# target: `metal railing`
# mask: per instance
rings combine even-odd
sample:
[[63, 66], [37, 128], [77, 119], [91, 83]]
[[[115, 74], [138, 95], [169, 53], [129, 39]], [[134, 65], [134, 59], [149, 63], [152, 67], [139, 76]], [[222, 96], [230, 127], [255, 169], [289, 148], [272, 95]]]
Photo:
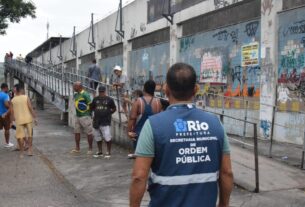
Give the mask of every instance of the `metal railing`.
[[[213, 105], [215, 106], [205, 107], [211, 110], [205, 109], [206, 110], [213, 113], [225, 115], [226, 111], [233, 108], [226, 108], [224, 104], [228, 101], [235, 103], [236, 101], [241, 102], [240, 106], [243, 106], [238, 110], [244, 110], [244, 121], [251, 120], [258, 125], [260, 124], [260, 119], [253, 116], [249, 116], [249, 110], [256, 111], [255, 109], [249, 109], [250, 102], [252, 106], [257, 104], [257, 101], [247, 97], [230, 97], [218, 94], [212, 93], [205, 93], [200, 97], [199, 101], [204, 102], [202, 105], [206, 106], [211, 105], [207, 103], [211, 101], [211, 99], [218, 103]], [[298, 111], [282, 111], [280, 105], [272, 105], [258, 102], [258, 104], [272, 108], [273, 113], [272, 122], [270, 127], [271, 129], [270, 136], [269, 155], [270, 159], [273, 155], [272, 151], [274, 142], [274, 131], [275, 127], [279, 127], [289, 129], [290, 127], [277, 122], [276, 116], [280, 113], [285, 113], [283, 112], [291, 113], [300, 114], [305, 116], [305, 111], [300, 110]], [[299, 131], [303, 136], [303, 144], [300, 161], [301, 165], [301, 169], [305, 170], [305, 122], [303, 127], [296, 127], [294, 131]], [[246, 121], [243, 124], [243, 131], [240, 135], [245, 141], [246, 135]], [[236, 120], [241, 119], [239, 117], [230, 116]], [[243, 148], [245, 143], [243, 142]], [[261, 139], [262, 137], [257, 136]], [[221, 113], [218, 112], [221, 111]]]
[[[213, 113], [219, 116], [222, 123], [224, 123], [224, 117], [235, 120], [243, 122], [246, 124], [250, 124], [253, 126], [254, 140], [253, 138], [254, 146], [254, 156], [255, 180], [255, 187], [254, 191], [255, 193], [259, 193], [259, 170], [258, 153], [258, 140], [257, 127], [257, 123], [256, 123], [241, 119], [230, 116], [220, 113]], [[203, 108], [203, 112], [204, 111], [210, 112], [208, 110], [204, 110]]]
[[[76, 81], [80, 81], [85, 89], [91, 93], [95, 93], [94, 89], [90, 87], [90, 82], [95, 81], [89, 78], [81, 71], [77, 71], [72, 68], [65, 68], [63, 63], [55, 66], [50, 64], [48, 65], [44, 65], [37, 63], [28, 64], [20, 60], [9, 60], [5, 62], [6, 70], [13, 69], [13, 72], [22, 74], [27, 78], [39, 84], [44, 87], [44, 90], [47, 90], [59, 96], [64, 99], [68, 99], [69, 96], [73, 95], [73, 85]], [[245, 138], [247, 130], [247, 123], [259, 125], [260, 121], [258, 117], [250, 116], [250, 110], [254, 111], [259, 109], [258, 105], [263, 105], [273, 109], [273, 119], [271, 129], [270, 140], [269, 157], [272, 157], [273, 135], [273, 131], [276, 125], [277, 127], [290, 128], [286, 126], [276, 122], [276, 112], [281, 112], [281, 106], [262, 103], [258, 100], [254, 100], [250, 98], [240, 97], [230, 97], [212, 93], [203, 93], [197, 100], [197, 102], [204, 102], [203, 105], [208, 106], [210, 101], [213, 100], [217, 100], [217, 104], [210, 108], [210, 112], [232, 118], [243, 122], [243, 132], [239, 136]], [[121, 111], [122, 96], [119, 93], [118, 89], [112, 87], [112, 85], [101, 82], [98, 82], [99, 85], [104, 85], [109, 96], [113, 98], [116, 102], [118, 107], [118, 111]], [[226, 115], [226, 109], [230, 109], [230, 103], [236, 103], [238, 102], [240, 106], [240, 110], [244, 110], [243, 118], [231, 116]], [[303, 146], [301, 162], [301, 168], [304, 169], [305, 143], [305, 128], [299, 128], [298, 130], [304, 134]], [[120, 112], [119, 115], [119, 124], [122, 125], [122, 117]], [[305, 114], [305, 111], [298, 111], [293, 113]], [[127, 93], [130, 98], [130, 93], [127, 89]], [[229, 103], [229, 108], [226, 107], [226, 103]], [[248, 106], [252, 105], [252, 109]], [[221, 113], [217, 112], [221, 109]], [[208, 107], [204, 108], [206, 111]], [[219, 103], [218, 100], [222, 100]], [[127, 107], [129, 110], [130, 106]], [[251, 122], [247, 120], [252, 120]]]

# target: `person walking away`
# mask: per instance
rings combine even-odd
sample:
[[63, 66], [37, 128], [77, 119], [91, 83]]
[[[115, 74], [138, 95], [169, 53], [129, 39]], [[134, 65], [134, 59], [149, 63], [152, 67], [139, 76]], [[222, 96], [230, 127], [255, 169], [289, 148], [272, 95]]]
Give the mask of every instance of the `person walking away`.
[[5, 83], [3, 83], [1, 84], [0, 101], [0, 116], [1, 114], [0, 121], [0, 128], [1, 130], [4, 129], [4, 133], [5, 141], [4, 147], [9, 148], [14, 146], [14, 144], [10, 143], [10, 130], [11, 124], [10, 109], [9, 111], [10, 105], [10, 98], [8, 92], [9, 92], [8, 87], [9, 86]]
[[87, 76], [90, 80], [89, 79], [90, 84], [90, 88], [91, 88], [95, 90], [97, 89], [98, 83], [101, 79], [101, 70], [96, 63], [96, 59], [93, 59], [92, 61], [92, 65], [90, 66], [88, 70], [88, 74]]
[[158, 114], [151, 116], [146, 122], [141, 132], [136, 151], [136, 158], [133, 169], [130, 191], [130, 207], [139, 207], [145, 190], [148, 177], [150, 173], [148, 190], [150, 194], [150, 207], [157, 207], [161, 206], [172, 207], [192, 207], [196, 206], [205, 207], [215, 207], [217, 202], [218, 192], [219, 190], [219, 202], [218, 207], [228, 207], [230, 195], [233, 185], [233, 175], [231, 167], [230, 152], [228, 140], [222, 124], [217, 116], [203, 111], [197, 108], [193, 101], [198, 88], [196, 84], [196, 73], [192, 66], [182, 63], [177, 63], [170, 67], [166, 77], [167, 86], [166, 89], [166, 94], [169, 99], [170, 105], [167, 110]]
[[138, 137], [146, 120], [152, 115], [161, 112], [161, 105], [159, 99], [155, 98], [154, 99], [154, 94], [156, 86], [155, 82], [153, 80], [149, 80], [145, 82], [143, 91], [144, 95], [136, 100], [132, 106], [130, 115], [128, 123], [128, 134], [129, 138], [133, 140], [134, 146], [134, 150], [136, 149]]
[[104, 86], [99, 86], [98, 91], [99, 91], [99, 95], [93, 99], [93, 100], [90, 106], [91, 109], [94, 113], [93, 121], [94, 135], [98, 148], [98, 152], [93, 156], [96, 157], [103, 156], [102, 147], [103, 138], [105, 140], [107, 147], [107, 151], [105, 155], [105, 158], [110, 158], [111, 154], [111, 138], [112, 140], [111, 131], [111, 119], [112, 115], [116, 110], [116, 106], [113, 99], [110, 97], [106, 95], [106, 87]]
[[73, 88], [76, 93], [74, 95], [74, 99], [76, 112], [75, 123], [75, 127], [74, 131], [75, 135], [75, 142], [76, 146], [75, 149], [71, 150], [71, 154], [76, 154], [80, 153], [80, 138], [81, 132], [84, 132], [87, 136], [89, 148], [88, 149], [87, 155], [92, 155], [93, 130], [92, 125], [91, 113], [90, 109], [91, 99], [90, 95], [84, 90], [82, 85], [79, 81], [75, 83], [74, 82]]
[[[127, 76], [123, 74], [122, 69], [120, 66], [116, 66], [113, 68], [114, 74], [114, 76], [112, 82], [114, 88], [117, 89], [118, 94], [121, 101], [121, 103], [120, 103], [122, 107], [123, 111], [119, 110], [119, 113], [125, 113], [126, 117], [128, 117], [127, 106], [125, 100], [127, 97], [127, 92], [126, 94], [127, 86]], [[119, 108], [120, 109], [120, 106]]]
[[[139, 97], [143, 97], [143, 91], [138, 89], [134, 91], [133, 91], [132, 95], [133, 101], [128, 98], [125, 99], [126, 103], [131, 106], [132, 106], [132, 104], [136, 102]], [[132, 159], [136, 158], [134, 156], [134, 144], [135, 138], [131, 138], [132, 146], [129, 146], [128, 152], [129, 150], [128, 156], [127, 154], [128, 159]]]
[[24, 141], [27, 137], [28, 151], [28, 155], [31, 156], [33, 155], [32, 142], [33, 144], [33, 120], [35, 124], [37, 124], [36, 117], [36, 115], [34, 111], [30, 100], [29, 97], [23, 94], [24, 88], [25, 87], [21, 84], [17, 84], [14, 86], [14, 90], [15, 96], [12, 100], [11, 105], [12, 103], [11, 112], [13, 117], [14, 117], [16, 124], [16, 136], [20, 150], [20, 158], [23, 158], [24, 145]]

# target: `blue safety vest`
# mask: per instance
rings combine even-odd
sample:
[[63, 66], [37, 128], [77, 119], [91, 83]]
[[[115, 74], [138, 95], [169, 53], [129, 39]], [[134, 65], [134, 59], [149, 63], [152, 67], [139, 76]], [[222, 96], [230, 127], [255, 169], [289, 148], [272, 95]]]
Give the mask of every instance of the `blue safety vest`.
[[151, 167], [152, 171], [149, 180], [149, 187], [148, 189], [151, 199], [149, 207], [216, 207], [218, 192], [218, 182], [224, 136], [224, 130], [217, 116], [201, 111], [191, 104], [171, 106], [164, 112], [150, 117], [149, 119], [153, 133], [155, 150], [155, 156]]

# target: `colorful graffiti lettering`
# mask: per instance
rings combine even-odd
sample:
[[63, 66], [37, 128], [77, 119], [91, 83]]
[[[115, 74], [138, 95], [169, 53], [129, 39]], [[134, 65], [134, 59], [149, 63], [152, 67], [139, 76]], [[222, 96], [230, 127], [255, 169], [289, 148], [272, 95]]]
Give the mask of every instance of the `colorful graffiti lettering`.
[[250, 97], [259, 97], [260, 95], [260, 76], [261, 70], [260, 66], [250, 66], [246, 67], [238, 66], [233, 67], [235, 68], [231, 68], [231, 77], [232, 83], [225, 93], [225, 96], [229, 96], [233, 97], [237, 96]]
[[247, 96], [252, 97], [257, 97], [259, 94], [259, 90], [256, 90], [260, 88], [260, 76], [261, 70], [260, 66], [250, 66], [246, 68], [247, 72], [247, 82], [248, 89], [247, 87], [248, 92]]
[[289, 51], [287, 55], [282, 55], [281, 58], [281, 63], [280, 63], [282, 68], [296, 68], [303, 67], [304, 65], [305, 60], [304, 58], [304, 54], [297, 54], [295, 50]]

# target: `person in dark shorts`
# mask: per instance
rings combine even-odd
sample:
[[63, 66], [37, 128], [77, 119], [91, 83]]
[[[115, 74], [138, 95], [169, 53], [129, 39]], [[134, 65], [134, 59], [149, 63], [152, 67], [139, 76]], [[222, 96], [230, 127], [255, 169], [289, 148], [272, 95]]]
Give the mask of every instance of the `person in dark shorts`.
[[4, 129], [4, 133], [5, 139], [4, 147], [9, 148], [14, 146], [13, 144], [9, 142], [10, 136], [10, 131], [9, 131], [11, 126], [10, 111], [9, 112], [10, 104], [10, 98], [8, 92], [8, 86], [6, 83], [2, 83], [1, 85], [0, 98], [0, 116], [1, 114], [0, 121], [0, 128], [1, 130]]
[[140, 133], [145, 122], [148, 118], [150, 116], [157, 113], [161, 112], [161, 105], [159, 99], [155, 98], [154, 99], [154, 94], [156, 85], [154, 81], [152, 80], [145, 81], [143, 93], [144, 95], [136, 100], [132, 106], [131, 112], [130, 115], [128, 122], [128, 137], [134, 141], [134, 150], [136, 149], [138, 136]]
[[107, 147], [107, 151], [105, 155], [105, 158], [110, 158], [111, 154], [111, 138], [112, 140], [111, 131], [111, 119], [112, 115], [116, 110], [116, 106], [113, 99], [106, 95], [106, 88], [103, 86], [98, 87], [99, 95], [93, 99], [92, 104], [91, 102], [90, 108], [94, 113], [93, 121], [94, 135], [96, 141], [98, 146], [98, 152], [94, 155], [92, 156], [96, 157], [103, 156], [102, 147], [102, 143], [103, 139], [105, 140]]

